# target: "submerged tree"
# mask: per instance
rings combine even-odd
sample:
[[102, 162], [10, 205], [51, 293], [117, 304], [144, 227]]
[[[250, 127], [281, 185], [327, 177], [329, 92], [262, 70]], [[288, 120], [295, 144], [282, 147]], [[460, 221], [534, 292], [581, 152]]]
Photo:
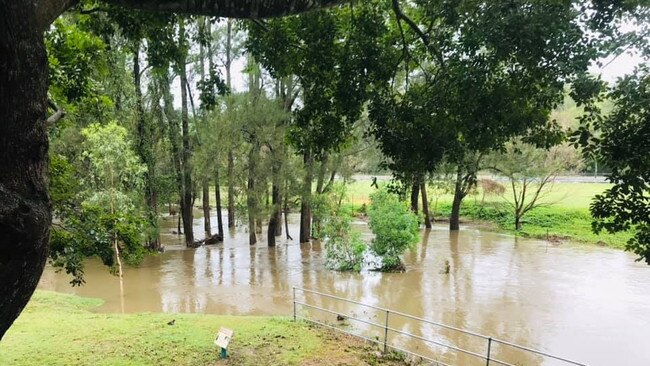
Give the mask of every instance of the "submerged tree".
[[380, 258], [379, 270], [384, 271], [404, 271], [405, 269], [400, 257], [406, 250], [414, 246], [419, 241], [419, 223], [418, 218], [407, 206], [403, 201], [400, 201], [398, 196], [381, 189], [371, 195], [371, 203], [368, 209], [369, 224], [372, 231], [375, 236], [370, 246], [371, 251]]

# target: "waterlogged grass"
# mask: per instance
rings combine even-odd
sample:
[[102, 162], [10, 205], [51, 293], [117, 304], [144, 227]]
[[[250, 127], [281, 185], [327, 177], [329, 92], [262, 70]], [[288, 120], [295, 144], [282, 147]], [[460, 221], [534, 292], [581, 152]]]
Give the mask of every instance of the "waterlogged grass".
[[[602, 233], [598, 235], [594, 234], [591, 228], [592, 219], [587, 209], [579, 209], [548, 206], [536, 208], [523, 217], [523, 228], [519, 231], [514, 231], [514, 215], [511, 208], [504, 203], [495, 203], [477, 204], [470, 200], [463, 204], [461, 210], [462, 218], [467, 221], [475, 221], [494, 224], [501, 230], [526, 237], [563, 241], [568, 240], [579, 242], [592, 243], [616, 248], [623, 249], [627, 240], [631, 237], [631, 233], [622, 233], [612, 234]], [[438, 205], [438, 217], [448, 217], [451, 211], [451, 203], [446, 202]]]
[[[541, 201], [548, 205], [534, 209], [524, 217], [523, 229], [518, 232], [514, 230], [514, 216], [511, 207], [506, 203], [506, 199], [511, 199], [511, 192], [508, 188], [503, 196], [487, 196], [483, 198], [480, 191], [465, 198], [461, 208], [461, 218], [466, 222], [478, 222], [490, 228], [513, 233], [521, 236], [557, 240], [569, 240], [608, 246], [623, 249], [627, 240], [631, 237], [631, 233], [622, 233], [612, 234], [602, 233], [598, 235], [594, 234], [591, 229], [592, 220], [589, 211], [589, 206], [594, 196], [601, 193], [612, 185], [603, 183], [555, 183]], [[348, 186], [348, 204], [358, 207], [369, 202], [369, 196], [375, 189], [371, 187], [371, 180], [357, 180]], [[435, 218], [445, 220], [450, 215], [453, 196], [449, 193], [437, 194], [433, 190], [429, 190], [430, 210], [435, 213]]]
[[[90, 310], [101, 304], [100, 300], [42, 291], [38, 290], [24, 311], [0, 343], [0, 365], [245, 365], [318, 365], [322, 364], [347, 365], [402, 365], [401, 360], [377, 357], [373, 349], [357, 340], [284, 318], [261, 317], [147, 313], [137, 314], [111, 314], [95, 313]], [[230, 349], [230, 358], [220, 361], [213, 341], [215, 334], [221, 326], [233, 329], [235, 333]], [[173, 319], [175, 324], [168, 325]]]

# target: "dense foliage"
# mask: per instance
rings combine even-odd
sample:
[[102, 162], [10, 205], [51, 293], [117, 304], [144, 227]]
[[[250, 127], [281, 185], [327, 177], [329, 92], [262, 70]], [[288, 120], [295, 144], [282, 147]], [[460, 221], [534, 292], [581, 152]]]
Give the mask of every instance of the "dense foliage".
[[388, 192], [382, 189], [377, 191], [371, 195], [371, 203], [368, 208], [369, 225], [375, 237], [374, 237], [370, 246], [371, 251], [379, 258], [378, 268], [382, 271], [403, 271], [404, 267], [400, 258], [404, 251], [412, 247], [418, 242], [419, 236], [419, 224], [418, 217], [413, 213], [409, 209], [405, 203], [399, 199], [397, 195]]
[[609, 98], [614, 102], [614, 108], [611, 113], [594, 121], [595, 134], [588, 147], [613, 169], [608, 179], [614, 186], [596, 197], [591, 206], [591, 211], [594, 218], [593, 228], [597, 233], [604, 230], [611, 233], [632, 230], [636, 234], [627, 242], [627, 249], [633, 252], [650, 265], [650, 120], [648, 112], [650, 105], [650, 75], [647, 67], [642, 67], [620, 81], [609, 93]]

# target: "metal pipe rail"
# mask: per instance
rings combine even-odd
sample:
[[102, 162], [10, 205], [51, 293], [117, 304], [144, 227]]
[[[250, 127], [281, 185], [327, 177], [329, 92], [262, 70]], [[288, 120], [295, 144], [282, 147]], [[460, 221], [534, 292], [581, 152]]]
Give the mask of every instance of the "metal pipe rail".
[[[507, 362], [494, 358], [492, 354], [492, 347], [494, 343], [513, 348], [539, 356], [546, 357], [575, 366], [587, 366], [587, 365], [553, 355], [548, 353], [487, 336], [482, 334], [463, 329], [404, 313], [377, 306], [371, 305], [305, 288], [293, 287], [293, 317], [294, 321], [299, 318], [323, 326], [343, 332], [383, 346], [383, 352], [387, 351], [389, 347], [436, 363], [445, 366], [450, 366], [439, 361], [396, 346], [389, 343], [389, 332], [443, 347], [486, 361], [486, 366], [497, 364], [504, 366], [516, 366]], [[383, 331], [383, 340], [375, 339], [356, 333], [304, 316], [297, 316], [297, 310], [298, 306], [325, 312], [330, 314], [341, 315], [340, 312], [307, 303], [307, 301], [298, 301], [296, 297], [296, 291], [306, 294], [310, 294], [364, 307], [385, 313], [385, 322], [381, 324], [358, 318], [349, 314], [344, 314], [347, 319], [373, 326]], [[389, 319], [391, 315], [417, 321], [421, 323], [432, 325], [487, 341], [486, 348], [486, 354], [483, 354], [420, 336], [398, 329], [389, 326]]]

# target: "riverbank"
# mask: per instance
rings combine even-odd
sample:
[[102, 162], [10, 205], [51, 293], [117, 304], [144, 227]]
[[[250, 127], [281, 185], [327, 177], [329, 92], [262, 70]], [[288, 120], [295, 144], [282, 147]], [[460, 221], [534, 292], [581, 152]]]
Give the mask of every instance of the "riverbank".
[[[404, 365], [403, 361], [396, 355], [380, 357], [374, 348], [365, 344], [357, 339], [311, 326], [303, 322], [294, 322], [287, 318], [190, 314], [143, 313], [135, 314], [115, 314], [95, 313], [90, 310], [102, 304], [102, 300], [46, 291], [37, 291], [24, 311], [0, 343], [0, 365], [247, 365], [396, 365]], [[223, 326], [234, 330], [235, 334], [230, 346], [230, 357], [226, 360], [220, 360], [213, 342], [215, 333]]]
[[[624, 250], [626, 242], [633, 235], [629, 232], [612, 234], [606, 233], [594, 234], [591, 228], [592, 219], [589, 210], [593, 197], [611, 186], [607, 183], [559, 182], [553, 185], [542, 201], [545, 205], [534, 209], [524, 216], [522, 230], [514, 230], [514, 209], [507, 204], [506, 199], [512, 199], [508, 187], [503, 196], [483, 196], [480, 189], [464, 199], [461, 208], [461, 223], [477, 225], [486, 230], [507, 233], [519, 236], [547, 240], [556, 243], [567, 241], [599, 245]], [[437, 221], [448, 221], [451, 211], [453, 196], [449, 192], [437, 194], [433, 191], [429, 191], [429, 209]], [[349, 198], [348, 202], [358, 211], [362, 205], [369, 203], [369, 196], [373, 189], [370, 180], [357, 180], [349, 185], [348, 192]]]

